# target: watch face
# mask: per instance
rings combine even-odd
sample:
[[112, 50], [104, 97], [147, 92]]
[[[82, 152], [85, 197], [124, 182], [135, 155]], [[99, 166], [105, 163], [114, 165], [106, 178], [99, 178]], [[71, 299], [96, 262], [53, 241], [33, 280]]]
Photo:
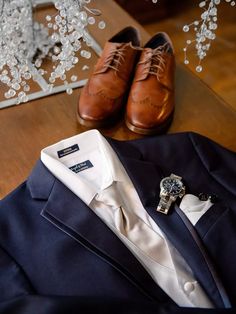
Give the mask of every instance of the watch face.
[[183, 187], [183, 183], [180, 180], [171, 178], [167, 178], [163, 180], [162, 185], [165, 191], [169, 194], [173, 195], [177, 195], [181, 192]]

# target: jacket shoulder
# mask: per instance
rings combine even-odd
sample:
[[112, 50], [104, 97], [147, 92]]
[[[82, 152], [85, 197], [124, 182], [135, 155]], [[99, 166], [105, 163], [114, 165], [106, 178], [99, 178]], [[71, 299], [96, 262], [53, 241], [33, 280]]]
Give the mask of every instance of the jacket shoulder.
[[5, 196], [4, 197], [4, 198], [0, 200], [0, 210], [4, 208], [5, 208], [6, 205], [11, 204], [11, 205], [14, 204], [14, 205], [21, 202], [19, 201], [24, 198], [24, 197], [27, 192], [27, 186], [26, 182], [28, 181], [25, 181], [17, 187], [15, 189]]

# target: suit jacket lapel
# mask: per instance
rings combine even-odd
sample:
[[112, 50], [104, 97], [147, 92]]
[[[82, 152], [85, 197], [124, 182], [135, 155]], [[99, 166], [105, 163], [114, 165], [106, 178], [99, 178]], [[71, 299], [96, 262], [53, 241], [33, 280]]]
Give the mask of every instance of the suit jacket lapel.
[[[156, 299], [162, 302], [167, 301], [172, 302], [168, 296], [159, 288], [150, 276], [134, 256], [111, 230], [96, 215], [87, 205], [49, 172], [43, 164], [39, 161], [29, 179], [28, 184], [31, 194], [35, 198], [40, 198], [47, 199], [46, 204], [41, 213], [42, 216], [52, 223], [62, 231], [83, 245], [106, 261], [114, 267], [120, 272], [150, 299]], [[34, 181], [40, 177], [41, 181]]]
[[165, 234], [169, 240], [185, 259], [189, 265], [198, 281], [216, 306], [221, 307], [227, 306], [229, 303], [227, 296], [221, 283], [215, 271], [204, 246], [197, 234], [194, 228], [188, 220], [178, 214], [182, 212], [177, 205], [168, 215], [165, 215], [156, 211], [157, 206], [159, 202], [160, 182], [163, 177], [171, 174], [169, 173], [164, 174], [161, 168], [150, 162], [140, 160], [141, 156], [139, 156], [139, 160], [134, 158], [135, 154], [134, 155], [135, 150], [133, 148], [133, 159], [130, 154], [128, 158], [124, 157], [124, 150], [127, 151], [127, 149], [123, 143], [121, 148], [120, 142], [116, 142], [110, 141], [110, 142], [124, 166], [134, 185], [144, 206], [149, 214]]

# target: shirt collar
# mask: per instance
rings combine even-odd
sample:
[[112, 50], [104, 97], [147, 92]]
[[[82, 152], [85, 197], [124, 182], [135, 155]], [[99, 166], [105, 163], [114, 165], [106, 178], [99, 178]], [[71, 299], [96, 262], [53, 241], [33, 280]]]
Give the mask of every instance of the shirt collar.
[[[91, 130], [80, 134], [61, 141], [45, 148], [41, 152], [41, 160], [51, 173], [74, 193], [84, 201], [88, 206], [91, 202], [96, 194], [110, 186], [114, 181], [129, 182], [130, 180], [122, 164], [111, 146], [98, 130]], [[95, 150], [99, 150], [102, 155], [105, 170], [101, 179], [101, 185], [99, 189], [94, 185], [76, 174], [66, 167], [58, 157], [57, 152], [71, 146], [76, 144], [78, 144], [80, 150], [90, 151]]]

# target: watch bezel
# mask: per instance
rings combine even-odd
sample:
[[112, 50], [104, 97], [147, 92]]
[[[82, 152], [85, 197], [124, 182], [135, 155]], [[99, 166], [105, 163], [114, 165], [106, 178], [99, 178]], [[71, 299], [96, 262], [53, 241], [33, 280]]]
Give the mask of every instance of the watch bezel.
[[[183, 196], [185, 192], [185, 188], [183, 183], [180, 178], [175, 178], [168, 176], [170, 177], [166, 177], [161, 180], [160, 184], [161, 190], [161, 194], [164, 195], [178, 196], [182, 197]], [[173, 180], [177, 182], [181, 185], [181, 190], [178, 192], [171, 192], [166, 189], [163, 184], [166, 180]]]

